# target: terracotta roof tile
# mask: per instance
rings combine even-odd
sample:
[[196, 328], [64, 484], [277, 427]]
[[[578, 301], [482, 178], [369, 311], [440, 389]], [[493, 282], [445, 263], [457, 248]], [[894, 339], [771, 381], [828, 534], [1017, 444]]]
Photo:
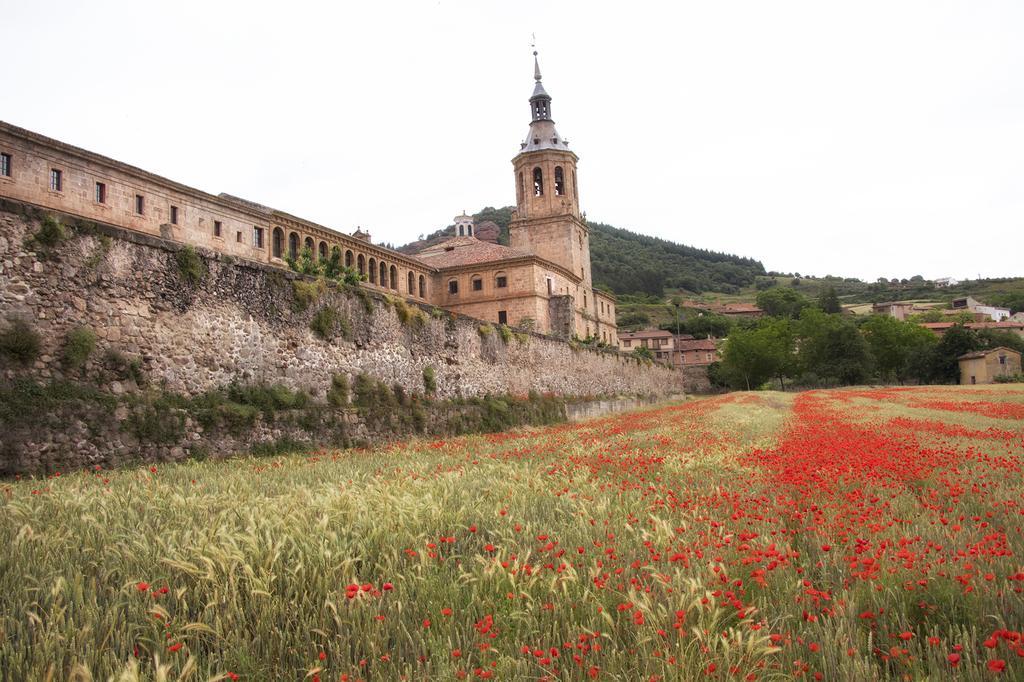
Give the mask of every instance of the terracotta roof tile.
[[676, 350], [684, 351], [693, 350], [717, 350], [716, 342], [712, 339], [697, 339], [695, 340], [680, 340], [676, 342]]
[[416, 254], [415, 257], [423, 262], [438, 268], [456, 267], [523, 257], [532, 255], [529, 251], [478, 240], [473, 237], [456, 237], [430, 247]]

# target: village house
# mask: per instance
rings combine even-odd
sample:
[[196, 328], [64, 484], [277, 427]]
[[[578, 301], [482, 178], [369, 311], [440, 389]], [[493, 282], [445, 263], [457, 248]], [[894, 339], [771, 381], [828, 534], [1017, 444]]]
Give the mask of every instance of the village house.
[[923, 305], [911, 302], [899, 301], [891, 301], [872, 304], [872, 314], [878, 314], [887, 315], [898, 320], [904, 321], [912, 315], [922, 313], [931, 309], [931, 306]]
[[646, 348], [650, 350], [653, 358], [670, 363], [673, 349], [673, 334], [669, 331], [654, 329], [648, 329], [632, 332], [618, 332], [618, 346], [621, 351], [629, 353], [638, 348]]
[[975, 314], [985, 315], [990, 319], [997, 322], [1004, 320], [1010, 317], [1010, 309], [986, 305], [968, 296], [952, 300], [950, 305], [950, 309], [955, 312], [968, 311]]
[[1005, 347], [998, 347], [993, 349], [977, 351], [962, 355], [958, 358], [960, 371], [960, 384], [985, 384], [994, 383], [997, 377], [1018, 375], [1022, 373], [1021, 352]]
[[464, 214], [455, 217], [455, 237], [411, 256], [373, 243], [368, 232], [360, 228], [350, 235], [263, 205], [227, 194], [209, 194], [100, 155], [0, 121], [0, 197], [244, 259], [282, 267], [307, 249], [316, 261], [333, 257], [362, 276], [366, 287], [495, 323], [514, 325], [565, 338], [594, 338], [613, 346], [618, 345], [614, 295], [593, 288], [588, 228], [580, 209], [576, 156], [555, 128], [551, 115], [551, 98], [545, 91], [535, 53], [534, 88], [529, 100], [531, 119], [528, 133], [512, 163], [516, 200], [508, 247], [479, 239], [472, 218]]
[[686, 334], [674, 335], [670, 331], [651, 329], [632, 332], [619, 332], [619, 348], [624, 352], [631, 352], [637, 348], [647, 348], [654, 359], [671, 363], [673, 367], [678, 368], [693, 366], [705, 366], [719, 360], [716, 339], [696, 339], [691, 335]]
[[716, 340], [712, 338], [707, 339], [677, 340], [675, 345], [677, 352], [675, 365], [680, 367], [701, 366], [709, 365], [719, 359]]

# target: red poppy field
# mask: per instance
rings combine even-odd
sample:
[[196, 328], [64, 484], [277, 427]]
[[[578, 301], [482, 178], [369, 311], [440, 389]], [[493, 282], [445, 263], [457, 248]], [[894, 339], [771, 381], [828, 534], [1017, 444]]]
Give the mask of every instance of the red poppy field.
[[729, 394], [570, 425], [434, 442], [418, 441], [372, 451], [325, 452], [268, 459], [243, 458], [69, 474], [0, 484], [0, 679], [381, 680], [403, 679], [726, 680], [1024, 679], [1024, 388], [995, 386]]

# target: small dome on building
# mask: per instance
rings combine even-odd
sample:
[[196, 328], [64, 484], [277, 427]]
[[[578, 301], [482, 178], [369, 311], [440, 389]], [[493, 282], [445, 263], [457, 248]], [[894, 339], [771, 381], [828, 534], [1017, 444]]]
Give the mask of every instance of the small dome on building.
[[475, 236], [475, 226], [473, 217], [463, 212], [462, 214], [454, 218], [455, 228], [455, 235], [461, 237], [471, 237]]

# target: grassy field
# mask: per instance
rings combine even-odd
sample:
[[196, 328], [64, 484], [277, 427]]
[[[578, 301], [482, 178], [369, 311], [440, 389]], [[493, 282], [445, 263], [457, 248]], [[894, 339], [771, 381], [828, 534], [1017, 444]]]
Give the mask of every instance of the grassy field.
[[434, 442], [414, 442], [383, 449], [188, 463], [0, 482], [0, 680], [227, 680], [555, 679], [559, 680], [818, 679], [830, 680], [1024, 678], [1024, 477], [1024, 388], [997, 386], [731, 394], [571, 425]]

